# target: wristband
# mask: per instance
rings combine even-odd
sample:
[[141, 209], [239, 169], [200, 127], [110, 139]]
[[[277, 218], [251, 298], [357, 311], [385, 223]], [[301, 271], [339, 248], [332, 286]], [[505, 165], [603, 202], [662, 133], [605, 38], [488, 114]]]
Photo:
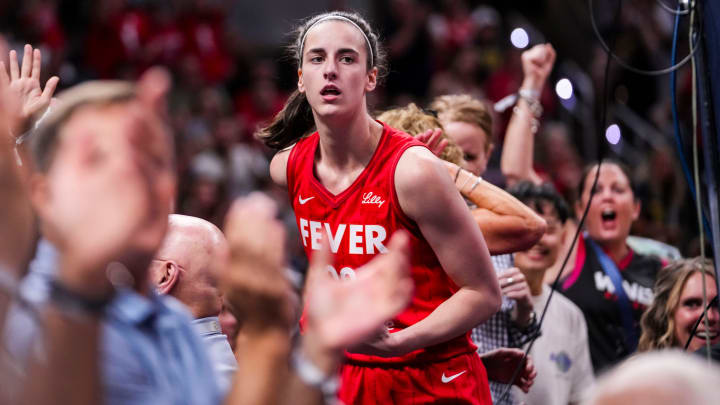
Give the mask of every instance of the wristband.
[[291, 354], [290, 359], [291, 366], [295, 371], [299, 379], [305, 384], [321, 391], [326, 402], [334, 403], [339, 387], [339, 381], [338, 377], [334, 375], [328, 376], [314, 364], [311, 360], [307, 359], [300, 349], [296, 348]]
[[458, 169], [454, 177], [454, 183], [457, 183], [457, 180], [459, 177], [460, 172], [464, 169], [460, 168], [462, 167], [458, 167]]
[[536, 91], [527, 89], [519, 89], [518, 94], [519, 98], [524, 100], [527, 102], [534, 117], [537, 118], [541, 117], [543, 113], [543, 109], [539, 99], [540, 94]]
[[[533, 135], [537, 133], [539, 129], [540, 123], [535, 114], [532, 110], [532, 106], [531, 108], [531, 125], [530, 130]], [[513, 109], [513, 113], [515, 114], [519, 114], [519, 107], [516, 105]], [[543, 107], [538, 107], [541, 108]]]
[[518, 98], [526, 101], [534, 117], [538, 118], [542, 116], [543, 110], [542, 106], [539, 100], [540, 94], [538, 91], [527, 89], [519, 89], [517, 93], [508, 95], [494, 104], [494, 110], [499, 113], [503, 113], [514, 104], [513, 113], [518, 113], [517, 104]]
[[525, 89], [521, 88], [522, 89], [519, 89], [518, 93], [521, 98], [530, 99], [536, 102], [538, 102], [538, 101], [540, 97], [540, 92], [536, 90], [529, 89]]
[[33, 130], [28, 130], [28, 131], [15, 138], [15, 143], [16, 147], [22, 145], [25, 141], [31, 135], [32, 131]]
[[101, 316], [107, 306], [112, 300], [113, 296], [97, 299], [88, 297], [84, 295], [71, 290], [55, 279], [50, 282], [50, 295], [49, 293], [50, 302], [54, 304], [56, 308], [66, 313], [77, 317], [88, 316]]
[[[535, 311], [531, 311], [529, 317], [527, 321], [524, 325], [522, 324], [517, 323], [519, 322], [512, 320], [515, 324], [520, 330], [525, 331], [531, 330], [532, 327], [536, 325], [537, 321], [537, 317]], [[516, 305], [513, 309], [514, 313], [510, 316], [517, 318], [517, 312], [518, 310]]]
[[462, 191], [468, 183], [474, 176], [473, 177], [472, 173], [468, 172], [468, 176], [467, 178], [462, 185], [458, 187], [458, 190], [462, 192]]
[[531, 326], [537, 322], [537, 318], [535, 310], [531, 311], [529, 319], [525, 327], [525, 329], [529, 329]]
[[468, 193], [468, 194], [472, 193], [475, 188], [479, 185], [482, 180], [482, 178], [481, 176], [477, 176], [475, 182]]

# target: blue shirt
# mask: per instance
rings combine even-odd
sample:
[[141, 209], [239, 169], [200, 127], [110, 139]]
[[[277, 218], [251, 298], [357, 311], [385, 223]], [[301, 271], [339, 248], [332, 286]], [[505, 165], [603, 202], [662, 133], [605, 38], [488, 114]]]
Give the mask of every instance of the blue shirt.
[[39, 323], [39, 309], [48, 299], [50, 282], [57, 271], [57, 264], [60, 256], [54, 246], [45, 239], [41, 239], [38, 243], [35, 256], [29, 265], [29, 270], [26, 276], [19, 282], [19, 294], [26, 303], [22, 304], [16, 300], [12, 303], [7, 313], [4, 343], [8, 353], [15, 363], [25, 368], [30, 352], [33, 347], [37, 348], [37, 342], [39, 342], [41, 327]]
[[[211, 362], [199, 336], [193, 329], [190, 316], [181, 303], [169, 296], [159, 296], [153, 292], [148, 296], [143, 296], [130, 289], [119, 289], [107, 309], [102, 324], [102, 340], [100, 344], [104, 394], [104, 402], [109, 405], [132, 404], [174, 404], [220, 404], [222, 398]], [[27, 300], [40, 307], [47, 301], [48, 284], [58, 269], [50, 263], [58, 257], [51, 245], [45, 242], [38, 248], [38, 252], [21, 287], [21, 293]], [[8, 348], [13, 356], [26, 362], [33, 341], [37, 342], [42, 329], [35, 324], [29, 312], [15, 307], [7, 325]]]

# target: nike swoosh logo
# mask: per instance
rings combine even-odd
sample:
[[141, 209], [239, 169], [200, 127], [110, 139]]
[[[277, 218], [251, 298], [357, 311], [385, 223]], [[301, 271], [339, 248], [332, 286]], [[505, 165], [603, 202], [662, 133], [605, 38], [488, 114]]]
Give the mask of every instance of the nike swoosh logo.
[[443, 384], [444, 383], [448, 383], [465, 373], [467, 370], [461, 372], [448, 377], [447, 378], [443, 372], [443, 374], [441, 378]]
[[303, 205], [309, 201], [315, 197], [313, 196], [309, 197], [305, 199], [304, 199], [300, 196], [298, 196], [298, 198], [300, 205]]

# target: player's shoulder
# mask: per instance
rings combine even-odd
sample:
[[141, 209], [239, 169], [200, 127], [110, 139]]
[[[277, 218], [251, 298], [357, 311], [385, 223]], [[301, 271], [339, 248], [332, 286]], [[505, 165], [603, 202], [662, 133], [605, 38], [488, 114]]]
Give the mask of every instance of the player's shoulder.
[[294, 144], [277, 152], [272, 158], [270, 164], [270, 174], [272, 179], [275, 184], [282, 186], [287, 186], [287, 167], [291, 153], [296, 144]]
[[399, 158], [396, 170], [396, 180], [399, 180], [409, 186], [428, 186], [427, 182], [438, 178], [436, 177], [442, 175], [447, 176], [446, 170], [439, 159], [434, 155], [425, 147], [421, 145], [414, 145], [407, 148]]
[[459, 194], [455, 189], [443, 163], [425, 147], [413, 146], [407, 149], [400, 158], [394, 174], [394, 180], [395, 188], [400, 205], [410, 218], [416, 220], [420, 217], [438, 216], [452, 206], [452, 198], [459, 198]]
[[431, 201], [435, 201], [444, 204], [445, 195], [451, 185], [451, 180], [440, 160], [425, 147], [413, 146], [408, 148], [400, 157], [394, 173], [394, 181], [397, 194], [402, 206], [409, 201], [422, 206]]

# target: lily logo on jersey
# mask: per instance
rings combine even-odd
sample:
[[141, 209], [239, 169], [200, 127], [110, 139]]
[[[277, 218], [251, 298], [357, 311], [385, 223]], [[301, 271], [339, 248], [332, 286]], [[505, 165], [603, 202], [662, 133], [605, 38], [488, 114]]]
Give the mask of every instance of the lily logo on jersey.
[[441, 379], [443, 381], [441, 382], [446, 384], [452, 381], [466, 372], [468, 370], [465, 370], [461, 372], [448, 377], [445, 376], [445, 373], [443, 373]]
[[374, 204], [381, 208], [384, 203], [385, 203], [385, 200], [380, 197], [379, 195], [375, 195], [371, 192], [367, 192], [362, 195], [362, 204]]
[[314, 196], [309, 197], [304, 199], [300, 196], [302, 195], [298, 195], [298, 200], [301, 206], [302, 205], [303, 205], [314, 198]]

